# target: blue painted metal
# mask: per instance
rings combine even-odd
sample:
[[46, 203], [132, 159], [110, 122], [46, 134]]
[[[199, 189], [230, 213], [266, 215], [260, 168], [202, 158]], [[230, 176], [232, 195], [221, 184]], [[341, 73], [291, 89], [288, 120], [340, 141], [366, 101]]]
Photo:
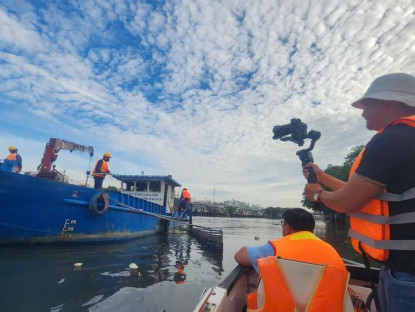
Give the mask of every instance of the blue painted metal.
[[[166, 215], [166, 209], [160, 205], [119, 192], [107, 192], [109, 196], [109, 209], [104, 215], [94, 215], [89, 209], [89, 200], [98, 190], [70, 184], [62, 183], [52, 180], [8, 172], [0, 171], [0, 244], [17, 243], [69, 243], [115, 241], [129, 239], [158, 232], [160, 225], [160, 219], [139, 212], [141, 211], [162, 215]], [[124, 207], [127, 205], [136, 209]]]

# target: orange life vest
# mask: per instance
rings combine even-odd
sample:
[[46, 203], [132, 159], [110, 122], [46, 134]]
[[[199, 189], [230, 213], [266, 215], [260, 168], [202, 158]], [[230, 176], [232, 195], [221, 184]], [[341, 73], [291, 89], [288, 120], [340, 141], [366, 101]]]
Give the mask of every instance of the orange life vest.
[[4, 163], [7, 163], [12, 164], [12, 168], [11, 171], [14, 172], [18, 173], [20, 172], [20, 168], [18, 167], [17, 158], [17, 153], [11, 153], [4, 159], [8, 161]]
[[191, 196], [190, 194], [187, 190], [183, 190], [182, 192], [182, 196], [181, 200], [188, 199], [188, 202], [192, 201], [191, 200]]
[[[415, 250], [415, 241], [408, 240], [400, 241], [396, 241], [390, 240], [390, 224], [398, 224], [411, 223], [415, 222], [415, 213], [408, 213], [389, 217], [389, 208], [388, 201], [403, 201], [411, 198], [415, 198], [415, 187], [401, 194], [395, 194], [384, 192], [379, 197], [368, 202], [359, 212], [350, 214], [350, 227], [349, 236], [351, 240], [353, 248], [360, 254], [359, 241], [364, 252], [372, 258], [380, 261], [384, 261], [388, 259], [390, 249], [399, 250]], [[404, 117], [395, 121], [390, 125], [395, 125], [400, 123], [404, 123], [415, 128], [415, 115], [407, 117]], [[360, 163], [364, 152], [364, 148], [357, 157], [350, 170], [349, 178], [354, 174]], [[380, 133], [385, 129], [382, 129], [378, 132]]]
[[102, 164], [99, 170], [101, 173], [105, 173], [109, 172], [108, 163], [103, 159], [99, 159], [101, 160], [98, 160], [94, 168], [93, 173], [97, 177], [101, 178], [105, 178], [105, 175], [103, 174], [96, 173], [95, 169], [98, 164], [98, 162], [102, 160]]
[[12, 160], [16, 161], [17, 157], [17, 154], [16, 153], [12, 153], [10, 154], [5, 158], [8, 160]]
[[348, 273], [342, 260], [334, 248], [317, 237], [310, 232], [305, 231], [301, 231], [270, 242], [274, 248], [275, 252], [275, 256], [263, 258], [258, 260], [259, 274], [262, 280], [264, 291], [264, 299], [261, 306], [258, 306], [258, 290], [247, 295], [247, 303], [248, 311], [275, 311], [277, 312], [296, 311], [296, 305], [281, 271], [276, 259], [279, 258], [311, 263], [323, 266], [323, 272], [319, 283], [311, 300], [307, 311], [311, 312], [318, 311], [343, 311], [343, 307], [345, 299], [348, 282]]

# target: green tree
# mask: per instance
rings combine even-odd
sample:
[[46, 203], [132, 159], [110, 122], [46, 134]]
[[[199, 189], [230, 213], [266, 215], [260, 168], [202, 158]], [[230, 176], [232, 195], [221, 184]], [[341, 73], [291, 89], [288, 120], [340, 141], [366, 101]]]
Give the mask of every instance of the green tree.
[[232, 206], [228, 206], [226, 207], [225, 207], [227, 211], [228, 216], [230, 217], [234, 217], [238, 215], [237, 208]]
[[276, 207], [268, 207], [266, 208], [265, 208], [264, 212], [267, 218], [276, 219], [280, 219], [282, 218], [282, 214], [285, 209], [284, 208]]
[[106, 190], [109, 191], [118, 191], [120, 190], [116, 187], [111, 185], [107, 187]]

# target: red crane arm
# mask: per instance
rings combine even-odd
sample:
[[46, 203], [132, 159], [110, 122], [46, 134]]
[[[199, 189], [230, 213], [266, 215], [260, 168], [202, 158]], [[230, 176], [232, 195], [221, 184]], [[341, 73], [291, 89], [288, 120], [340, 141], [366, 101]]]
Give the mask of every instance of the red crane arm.
[[41, 163], [38, 168], [39, 173], [38, 176], [42, 176], [44, 177], [48, 176], [51, 171], [52, 163], [57, 159], [58, 155], [57, 153], [62, 149], [71, 151], [75, 151], [88, 152], [92, 158], [94, 151], [93, 146], [86, 146], [63, 140], [54, 138], [50, 138], [49, 143], [47, 143], [45, 149], [43, 157]]

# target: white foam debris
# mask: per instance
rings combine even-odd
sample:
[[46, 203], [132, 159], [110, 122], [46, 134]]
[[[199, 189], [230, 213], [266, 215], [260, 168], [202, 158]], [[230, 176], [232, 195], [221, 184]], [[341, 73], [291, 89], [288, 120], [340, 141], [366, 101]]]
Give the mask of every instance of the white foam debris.
[[138, 271], [138, 266], [134, 263], [130, 263], [129, 267], [130, 269], [130, 275], [132, 276], [136, 276], [140, 277], [142, 275], [140, 271]]
[[114, 273], [106, 272], [100, 274], [104, 276], [115, 277], [127, 277], [131, 275], [131, 269], [130, 271], [128, 270], [124, 270], [126, 271], [116, 272], [118, 273]]
[[65, 280], [66, 279], [62, 279], [57, 283], [59, 284], [63, 283]]
[[62, 311], [63, 305], [62, 303], [61, 305], [54, 307], [51, 308], [50, 312], [59, 312], [61, 309]]
[[84, 264], [82, 263], [76, 263], [73, 265], [77, 268], [79, 268]]

